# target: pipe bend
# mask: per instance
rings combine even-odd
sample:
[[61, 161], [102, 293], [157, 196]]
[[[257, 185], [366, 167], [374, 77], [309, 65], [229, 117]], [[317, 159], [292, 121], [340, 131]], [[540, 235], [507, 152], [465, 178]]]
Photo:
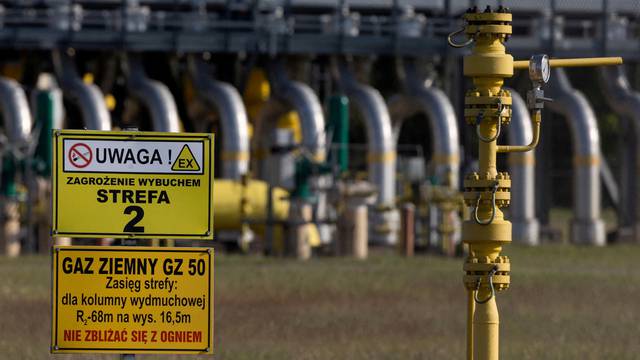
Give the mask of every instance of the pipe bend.
[[21, 147], [27, 144], [29, 140], [32, 124], [32, 119], [25, 93], [21, 86], [14, 80], [6, 78], [0, 77], [0, 106], [2, 110], [2, 115], [7, 138], [10, 143]]
[[435, 150], [444, 155], [458, 156], [459, 150], [458, 145], [459, 139], [458, 130], [455, 113], [453, 107], [444, 92], [438, 88], [424, 86], [424, 87], [414, 89], [413, 94], [420, 102], [425, 112], [428, 114], [432, 128], [434, 132], [434, 142]]
[[129, 89], [134, 97], [146, 106], [151, 116], [153, 130], [163, 132], [180, 132], [179, 118], [174, 98], [167, 86], [160, 82], [147, 77], [141, 63], [137, 60], [130, 60], [130, 76], [128, 84]]
[[395, 200], [395, 166], [396, 148], [388, 108], [381, 95], [378, 91], [370, 86], [358, 83], [348, 68], [348, 64], [343, 61], [337, 65], [340, 86], [346, 95], [354, 104], [363, 116], [367, 130], [367, 136], [369, 163], [369, 173], [370, 181], [378, 187], [377, 205], [381, 208], [388, 206], [393, 207]]
[[347, 96], [352, 98], [362, 113], [367, 123], [368, 136], [370, 145], [370, 150], [380, 153], [395, 151], [395, 145], [393, 141], [393, 133], [391, 127], [391, 122], [386, 105], [379, 91], [367, 85], [360, 84], [356, 84], [347, 92]]
[[88, 130], [111, 130], [111, 121], [110, 116], [103, 99], [102, 93], [96, 85], [92, 84], [87, 84], [79, 78], [68, 79], [68, 78], [61, 81], [63, 92], [67, 96], [78, 105], [82, 115], [84, 124]]
[[111, 124], [110, 116], [103, 99], [102, 93], [96, 85], [84, 83], [81, 79], [74, 79], [70, 81], [62, 81], [63, 93], [67, 93], [73, 101], [77, 103], [81, 111], [84, 123], [88, 130], [111, 130]]
[[349, 69], [347, 62], [343, 61], [338, 64], [339, 83], [342, 89], [349, 98], [353, 99], [354, 103], [362, 114], [366, 123], [369, 148], [370, 152], [382, 153], [396, 150], [391, 124], [391, 120], [387, 106], [379, 91], [368, 85], [359, 83]]
[[279, 90], [277, 96], [288, 102], [297, 112], [301, 122], [302, 138], [303, 146], [309, 150], [315, 159], [322, 161], [324, 160], [326, 153], [325, 120], [321, 105], [317, 97], [308, 85], [296, 81], [292, 81]]
[[632, 89], [629, 83], [623, 66], [617, 66], [615, 67], [601, 67], [598, 69], [599, 73], [599, 82], [601, 87], [605, 89], [604, 93], [606, 101], [619, 113], [634, 120], [633, 125], [640, 134], [639, 126], [640, 128], [640, 94]]
[[86, 84], [79, 76], [72, 61], [69, 57], [58, 52], [53, 52], [53, 62], [60, 79], [61, 86], [64, 96], [68, 97], [72, 102], [76, 103], [81, 112], [85, 127], [90, 130], [111, 130], [111, 119], [101, 91], [95, 84]]
[[[439, 176], [444, 176], [444, 172], [449, 172], [453, 175], [451, 186], [457, 186], [459, 173], [459, 156], [460, 158], [458, 126], [454, 109], [449, 99], [443, 91], [433, 86], [433, 81], [419, 74], [417, 68], [416, 59], [403, 59], [401, 74], [404, 81], [407, 94], [417, 103], [420, 108], [428, 117], [429, 125], [433, 135], [433, 156], [440, 165]], [[443, 165], [447, 168], [442, 169]]]
[[[534, 111], [533, 114], [529, 114], [529, 111], [523, 99], [514, 89], [505, 87], [511, 94], [512, 104], [512, 120], [508, 129], [509, 138], [510, 142], [518, 145], [498, 145], [497, 152], [528, 152], [532, 150], [538, 145], [541, 125], [541, 111]], [[521, 144], [529, 144], [527, 145], [520, 145]]]
[[569, 125], [574, 137], [574, 150], [576, 155], [587, 157], [600, 157], [600, 144], [599, 133], [595, 114], [591, 106], [586, 98], [580, 91], [576, 90], [572, 87], [566, 74], [563, 69], [553, 69], [554, 73], [553, 80], [549, 89], [549, 94], [555, 101], [547, 104], [552, 111], [559, 113], [566, 117], [569, 121]]
[[241, 175], [247, 173], [249, 165], [249, 137], [247, 113], [239, 93], [236, 88], [227, 83], [213, 79], [206, 70], [205, 62], [197, 61], [192, 72], [192, 77], [198, 89], [198, 94], [206, 104], [216, 109], [219, 115], [223, 133], [222, 142], [224, 167], [223, 165], [223, 178], [239, 179]]
[[276, 101], [281, 103], [284, 108], [290, 108], [296, 111], [300, 119], [302, 132], [302, 144], [304, 148], [310, 152], [315, 159], [324, 161], [326, 154], [326, 147], [325, 124], [324, 114], [319, 99], [309, 86], [301, 82], [290, 80], [287, 75], [284, 66], [281, 61], [276, 61], [269, 65], [269, 79], [272, 86], [273, 95]]

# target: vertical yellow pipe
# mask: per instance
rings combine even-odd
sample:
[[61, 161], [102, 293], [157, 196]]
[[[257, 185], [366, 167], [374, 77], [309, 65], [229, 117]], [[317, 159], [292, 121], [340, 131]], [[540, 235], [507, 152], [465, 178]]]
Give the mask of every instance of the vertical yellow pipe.
[[[478, 330], [475, 334], [474, 358], [479, 359], [499, 359], [499, 318], [495, 295], [489, 301], [483, 304], [479, 303], [475, 305], [474, 318], [474, 327]], [[479, 297], [482, 299], [489, 296], [488, 290], [479, 290]]]
[[[495, 177], [497, 173], [496, 162], [496, 148], [497, 150], [496, 140], [486, 143], [480, 140], [479, 141], [479, 163], [480, 175], [484, 177], [488, 171], [491, 178]], [[480, 125], [480, 131], [484, 138], [493, 138], [497, 133], [497, 128], [495, 123], [485, 122]]]
[[[511, 33], [511, 14], [501, 7], [497, 12], [492, 12], [489, 7], [483, 12], [469, 11], [463, 16], [467, 22], [464, 31], [474, 42], [472, 53], [464, 57], [464, 75], [473, 79], [474, 88], [465, 95], [465, 117], [470, 125], [477, 127], [478, 138], [479, 171], [465, 178], [465, 197], [467, 205], [473, 208], [473, 216], [463, 224], [462, 240], [469, 246], [470, 256], [464, 266], [466, 274], [465, 283], [468, 293], [467, 358], [478, 360], [498, 360], [499, 352], [499, 320], [495, 294], [490, 284], [495, 274], [502, 245], [511, 241], [511, 224], [505, 220], [500, 208], [508, 205], [508, 195], [510, 184], [508, 174], [498, 172], [496, 158], [498, 148], [497, 140], [501, 126], [509, 121], [511, 98], [501, 89], [505, 79], [513, 76], [513, 57], [505, 52], [504, 42]], [[500, 281], [496, 282], [496, 288], [501, 290], [505, 289], [509, 281], [505, 271], [501, 271]], [[500, 200], [495, 202], [498, 192]]]
[[474, 357], [473, 352], [474, 352], [473, 347], [473, 322], [475, 309], [474, 290], [467, 290], [467, 350], [467, 360], [473, 360]]

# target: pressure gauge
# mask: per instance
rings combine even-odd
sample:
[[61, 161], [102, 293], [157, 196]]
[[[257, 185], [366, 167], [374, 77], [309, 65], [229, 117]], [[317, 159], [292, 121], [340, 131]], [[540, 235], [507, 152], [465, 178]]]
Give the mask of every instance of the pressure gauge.
[[543, 84], [547, 83], [550, 77], [550, 69], [549, 60], [547, 55], [533, 55], [529, 62], [529, 75], [531, 80], [536, 83]]

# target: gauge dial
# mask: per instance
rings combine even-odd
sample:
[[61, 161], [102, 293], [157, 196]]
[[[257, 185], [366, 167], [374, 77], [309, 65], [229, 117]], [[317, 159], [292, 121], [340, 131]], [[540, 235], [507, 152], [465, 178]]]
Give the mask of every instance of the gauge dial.
[[535, 82], [540, 83], [547, 83], [550, 77], [550, 70], [549, 59], [547, 55], [533, 55], [529, 62], [529, 71], [530, 79]]

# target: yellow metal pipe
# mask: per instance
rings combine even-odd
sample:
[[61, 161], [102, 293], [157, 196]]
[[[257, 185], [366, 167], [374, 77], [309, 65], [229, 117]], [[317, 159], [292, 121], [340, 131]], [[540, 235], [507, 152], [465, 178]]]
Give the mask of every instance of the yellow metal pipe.
[[[467, 305], [467, 359], [484, 360], [499, 360], [499, 317], [495, 294], [509, 288], [511, 267], [508, 257], [501, 255], [502, 247], [511, 242], [511, 223], [505, 219], [502, 209], [510, 204], [511, 179], [508, 173], [496, 171], [496, 156], [498, 152], [525, 152], [533, 149], [539, 142], [541, 114], [539, 110], [534, 111], [532, 118], [534, 132], [532, 141], [529, 145], [498, 146], [496, 141], [502, 125], [508, 125], [510, 114], [502, 115], [503, 106], [508, 95], [502, 88], [505, 79], [512, 77], [515, 69], [528, 69], [530, 60], [513, 61], [513, 57], [505, 51], [504, 42], [511, 34], [511, 15], [503, 7], [494, 13], [489, 6], [486, 11], [480, 13], [470, 10], [463, 16], [467, 23], [464, 32], [472, 39], [464, 45], [473, 45], [471, 54], [464, 57], [463, 74], [472, 79], [475, 87], [465, 94], [465, 116], [468, 123], [475, 126], [480, 140], [478, 144], [479, 170], [468, 175], [464, 181], [465, 191], [465, 204], [472, 209], [474, 215], [463, 223], [462, 240], [469, 248], [469, 258], [463, 267], [465, 272], [464, 283], [469, 297]], [[618, 65], [623, 63], [620, 57], [577, 59], [550, 59], [549, 67], [572, 67]]]
[[[582, 67], [605, 66], [610, 66], [619, 65], [623, 64], [623, 59], [620, 57], [597, 57], [593, 58], [580, 58], [558, 59], [550, 59], [549, 64], [551, 68], [558, 67]], [[528, 69], [529, 65], [529, 60], [519, 60], [513, 62], [513, 68], [517, 70], [524, 69]]]
[[[496, 160], [497, 139], [490, 142], [479, 142], [479, 164], [480, 174], [484, 175], [489, 174], [491, 178], [495, 177], [497, 173]], [[497, 127], [496, 123], [487, 122], [480, 123], [480, 132], [482, 136], [488, 139], [496, 137], [497, 132]]]
[[[239, 230], [247, 221], [255, 232], [262, 233], [268, 216], [268, 185], [265, 181], [251, 180], [244, 184], [239, 181], [216, 179], [213, 192], [214, 202], [214, 222], [216, 230]], [[272, 220], [282, 221], [287, 219], [289, 214], [289, 196], [288, 191], [275, 187], [272, 193]]]
[[473, 360], [474, 356], [473, 357], [474, 352], [473, 347], [473, 323], [475, 308], [474, 290], [468, 290], [467, 309], [467, 360]]
[[541, 111], [533, 111], [532, 117], [533, 133], [533, 137], [531, 143], [528, 145], [519, 146], [515, 145], [497, 145], [497, 152], [501, 153], [518, 152], [526, 152], [534, 149], [537, 145], [539, 141], [540, 130], [541, 118]]
[[[473, 324], [476, 343], [474, 347], [474, 358], [481, 360], [488, 359], [499, 359], [499, 316], [495, 296], [493, 296], [488, 302], [476, 304], [474, 314], [474, 320]], [[481, 289], [479, 296], [486, 297], [488, 290]]]

